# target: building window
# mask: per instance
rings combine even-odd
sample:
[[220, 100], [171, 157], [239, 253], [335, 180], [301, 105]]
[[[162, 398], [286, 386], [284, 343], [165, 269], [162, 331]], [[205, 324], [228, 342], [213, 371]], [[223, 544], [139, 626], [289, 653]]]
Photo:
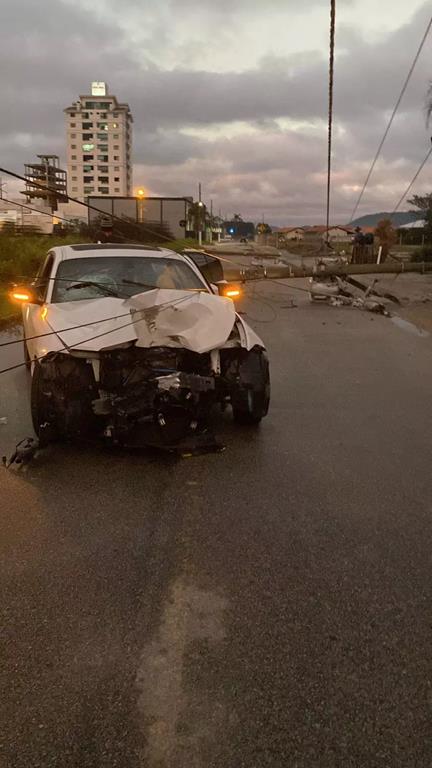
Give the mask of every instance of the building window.
[[108, 145], [99, 145], [99, 151], [104, 152], [108, 152]]
[[89, 113], [87, 112], [83, 112], [81, 115], [82, 119], [84, 120], [88, 120], [89, 118]]
[[97, 125], [98, 130], [101, 130], [108, 131], [108, 124], [104, 122], [99, 122]]
[[113, 134], [113, 139], [118, 140], [119, 138], [119, 134]]
[[108, 173], [108, 166], [100, 166], [99, 168], [99, 172], [102, 173]]
[[77, 176], [72, 176], [72, 181], [77, 181]]
[[94, 190], [93, 187], [84, 187], [84, 194], [92, 194]]
[[88, 101], [89, 102], [85, 102], [85, 107], [86, 109], [97, 110], [109, 110], [111, 105], [111, 103], [110, 102], [106, 102]]
[[115, 192], [119, 192], [120, 190], [117, 186], [114, 190]]
[[93, 176], [84, 176], [83, 179], [84, 184], [91, 184], [93, 181]]
[[74, 112], [70, 112], [72, 113], [69, 113], [70, 117], [75, 117], [75, 113]]
[[119, 127], [118, 123], [114, 122], [112, 125], [113, 128], [117, 128]]
[[108, 184], [109, 182], [109, 177], [100, 176], [99, 178], [98, 176], [98, 182], [102, 184]]
[[119, 148], [119, 145], [114, 145], [113, 149], [114, 148], [116, 150], [120, 149]]
[[79, 189], [75, 186], [73, 187], [72, 188], [72, 192], [76, 193], [78, 190]]
[[120, 167], [118, 166], [114, 166], [114, 171], [119, 171], [120, 169]]
[[83, 151], [86, 152], [91, 152], [93, 149], [94, 151], [94, 144], [92, 143], [83, 143], [82, 146]]
[[70, 137], [75, 139], [76, 137], [76, 133], [72, 133], [71, 132]]
[[93, 170], [93, 165], [85, 164], [83, 167], [83, 171], [86, 172], [92, 172]]
[[72, 171], [76, 171], [77, 170], [77, 166], [76, 165], [72, 165], [71, 168]]
[[94, 136], [93, 137], [93, 133], [83, 133], [83, 134], [82, 138], [84, 142], [85, 141], [93, 140]]
[[119, 159], [119, 156], [115, 156], [112, 158], [116, 161], [120, 160]]
[[76, 127], [76, 123], [75, 122], [71, 122], [70, 125], [70, 127]]
[[107, 139], [106, 134], [104, 133], [98, 133], [97, 135], [97, 139], [100, 141], [106, 141]]
[[84, 162], [93, 161], [94, 159], [94, 155], [86, 154], [87, 155], [83, 155], [83, 160]]
[[101, 113], [100, 116], [101, 119], [106, 119], [107, 117], [107, 113]]
[[100, 187], [98, 190], [98, 191], [100, 194], [104, 194], [108, 195], [109, 193], [109, 189], [106, 187]]
[[119, 182], [120, 180], [120, 178], [118, 177], [114, 177], [114, 182]]
[[98, 157], [98, 161], [104, 163], [108, 162], [108, 160], [109, 160], [107, 155], [99, 155]]
[[85, 130], [89, 130], [93, 128], [93, 123], [91, 122], [83, 122], [82, 125], [82, 129]]
[[71, 159], [74, 160], [76, 160], [76, 158], [77, 160], [76, 155], [71, 155]]
[[71, 149], [76, 149], [76, 145], [74, 144], [75, 145], [71, 145]]
[[114, 118], [118, 118], [118, 116], [119, 116], [117, 112], [114, 112], [113, 115]]

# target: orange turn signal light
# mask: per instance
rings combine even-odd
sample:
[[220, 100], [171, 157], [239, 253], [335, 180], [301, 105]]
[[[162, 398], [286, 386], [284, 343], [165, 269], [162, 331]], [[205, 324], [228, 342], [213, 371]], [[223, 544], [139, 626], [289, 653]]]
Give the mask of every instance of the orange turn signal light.
[[30, 293], [30, 292], [24, 290], [16, 289], [10, 293], [10, 297], [14, 300], [20, 302], [30, 302], [32, 297]]
[[222, 296], [229, 298], [233, 300], [239, 298], [242, 294], [241, 288], [237, 285], [228, 284], [221, 286], [220, 292]]

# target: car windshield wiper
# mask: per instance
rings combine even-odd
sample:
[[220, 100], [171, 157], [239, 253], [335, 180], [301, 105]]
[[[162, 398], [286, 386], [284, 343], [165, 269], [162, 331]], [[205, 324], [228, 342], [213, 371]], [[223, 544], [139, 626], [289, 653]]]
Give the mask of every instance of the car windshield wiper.
[[126, 285], [130, 285], [140, 287], [151, 289], [157, 289], [158, 287], [159, 286], [147, 284], [142, 282], [139, 282], [127, 279], [122, 279], [122, 283]]
[[[160, 289], [160, 286], [148, 284], [131, 280], [126, 279], [122, 279], [123, 284], [152, 289]], [[184, 290], [190, 292], [208, 292], [204, 285], [203, 288], [174, 289], [177, 290]]]
[[119, 294], [114, 290], [110, 288], [105, 284], [91, 281], [81, 281], [72, 285], [71, 285], [66, 288], [67, 291], [77, 289], [88, 287], [94, 287], [98, 289], [107, 295], [119, 298]]

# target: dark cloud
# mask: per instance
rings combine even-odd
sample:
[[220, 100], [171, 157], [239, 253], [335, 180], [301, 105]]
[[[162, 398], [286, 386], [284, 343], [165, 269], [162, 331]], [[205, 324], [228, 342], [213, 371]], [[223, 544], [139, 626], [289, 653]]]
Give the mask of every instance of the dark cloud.
[[[111, 16], [58, 0], [44, 0], [42, 14], [39, 0], [2, 0], [0, 66], [2, 73], [2, 114], [0, 124], [0, 150], [4, 164], [18, 169], [38, 152], [56, 152], [64, 156], [64, 126], [62, 109], [88, 88], [92, 79], [107, 80], [112, 91], [131, 104], [134, 115], [134, 155], [137, 166], [135, 177], [160, 194], [192, 193], [198, 177], [205, 181], [209, 191], [221, 205], [247, 209], [250, 215], [267, 205], [274, 221], [314, 219], [322, 209], [326, 155], [327, 61], [323, 53], [311, 51], [284, 57], [266, 56], [251, 70], [225, 73], [179, 67], [165, 70], [151, 62], [151, 50], [132, 42], [124, 28], [119, 28], [114, 12], [124, 14], [135, 0], [111, 4]], [[430, 12], [428, 4], [405, 26], [374, 43], [366, 41], [353, 29], [338, 28], [335, 93], [335, 204], [338, 218], [345, 216], [366, 173], [424, 29]], [[428, 136], [425, 125], [424, 100], [430, 75], [429, 62], [431, 46], [429, 42], [418, 64], [364, 203], [369, 206], [400, 190], [420, 162]], [[191, 14], [198, 8], [194, 0], [174, 0], [162, 4], [165, 16], [156, 24], [165, 45], [174, 36], [176, 14]], [[201, 0], [199, 14], [229, 14], [233, 4], [237, 15], [261, 11], [262, 2]], [[255, 130], [238, 137], [227, 129], [225, 138], [210, 139], [204, 128], [233, 123], [250, 123]], [[274, 0], [265, 6], [268, 14], [287, 4]], [[141, 3], [143, 18], [154, 9], [154, 1]], [[192, 127], [197, 135], [189, 135], [186, 129]], [[165, 24], [170, 17], [174, 27]]]

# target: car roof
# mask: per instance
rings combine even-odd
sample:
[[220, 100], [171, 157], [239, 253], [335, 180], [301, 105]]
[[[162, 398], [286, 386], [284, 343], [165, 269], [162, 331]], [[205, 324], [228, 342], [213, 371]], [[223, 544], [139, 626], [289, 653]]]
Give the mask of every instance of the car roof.
[[174, 251], [156, 246], [150, 246], [135, 244], [131, 244], [87, 243], [88, 244], [78, 244], [58, 246], [50, 249], [61, 261], [66, 260], [87, 257], [95, 258], [96, 257], [135, 257], [140, 256], [145, 257], [178, 259], [180, 261], [184, 261], [183, 257]]

